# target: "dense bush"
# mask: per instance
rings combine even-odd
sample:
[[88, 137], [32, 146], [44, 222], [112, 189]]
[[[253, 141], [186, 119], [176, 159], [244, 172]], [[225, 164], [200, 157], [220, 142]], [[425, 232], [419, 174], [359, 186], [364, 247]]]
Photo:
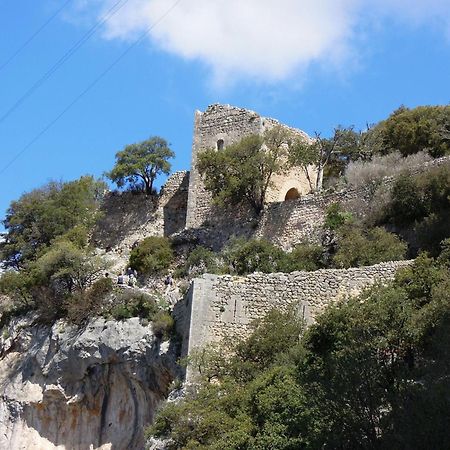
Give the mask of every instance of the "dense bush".
[[75, 181], [64, 183], [52, 182], [43, 187], [25, 194], [18, 200], [11, 203], [3, 222], [7, 231], [5, 244], [2, 245], [1, 254], [2, 259], [6, 259], [8, 263], [16, 267], [23, 266], [27, 261], [34, 260], [57, 237], [67, 234], [67, 239], [79, 246], [86, 243], [87, 232], [95, 222], [100, 201], [106, 186], [103, 182], [95, 180], [92, 176], [85, 176]]
[[352, 222], [353, 220], [352, 214], [344, 210], [344, 209], [340, 203], [332, 203], [327, 209], [324, 223], [324, 227], [334, 231], [336, 230], [344, 224]]
[[338, 235], [338, 247], [333, 259], [333, 266], [340, 268], [344, 268], [366, 266], [388, 261], [393, 261], [405, 259], [407, 249], [407, 245], [403, 242], [394, 234], [388, 232], [382, 228], [376, 228], [368, 230], [363, 230], [358, 226], [348, 225], [340, 228]]
[[204, 273], [218, 273], [220, 268], [221, 263], [219, 255], [218, 255], [211, 250], [206, 248], [202, 246], [197, 246], [189, 255], [186, 260], [182, 273], [184, 275], [194, 276], [198, 276]]
[[322, 246], [315, 244], [308, 244], [304, 243], [296, 246], [292, 251], [286, 255], [283, 269], [285, 272], [300, 271], [313, 271], [325, 267], [324, 253], [325, 251]]
[[405, 234], [410, 240], [415, 251], [426, 250], [436, 256], [439, 251], [440, 242], [450, 236], [450, 230], [448, 226], [450, 219], [450, 165], [444, 165], [414, 176], [401, 176], [395, 182], [392, 188], [381, 202], [376, 194], [372, 202], [371, 221], [380, 224], [388, 224], [400, 231], [407, 230]]
[[12, 301], [12, 309], [18, 313], [27, 310], [37, 310], [42, 319], [50, 321], [60, 317], [70, 316], [79, 317], [83, 310], [87, 312], [95, 305], [90, 301], [94, 298], [89, 291], [92, 290], [99, 295], [101, 286], [106, 290], [106, 282], [95, 283], [100, 277], [107, 266], [101, 258], [91, 255], [88, 250], [78, 248], [71, 242], [60, 240], [55, 240], [45, 253], [36, 260], [27, 263], [26, 267], [18, 272], [6, 272], [0, 279], [0, 292], [8, 296]]
[[450, 129], [450, 106], [423, 106], [412, 109], [402, 107], [392, 113], [389, 118], [381, 122], [368, 132], [377, 138], [371, 140], [374, 151], [382, 154], [386, 154], [395, 151], [399, 151], [404, 156], [416, 153], [425, 150], [429, 152], [433, 157], [438, 157], [449, 153], [450, 149], [449, 131]]
[[154, 236], [146, 238], [142, 241], [131, 251], [129, 263], [130, 267], [142, 274], [148, 275], [166, 272], [173, 260], [174, 256], [170, 242], [167, 238]]
[[252, 273], [257, 271], [267, 273], [280, 272], [284, 269], [285, 261], [285, 253], [280, 249], [269, 242], [264, 240], [252, 239], [251, 240], [235, 239], [224, 253], [224, 257], [232, 272], [241, 275]]
[[114, 305], [110, 312], [112, 317], [117, 320], [122, 320], [134, 317], [139, 317], [152, 320], [154, 316], [159, 310], [157, 303], [154, 297], [142, 292], [131, 289], [125, 289], [115, 293]]
[[166, 311], [160, 310], [152, 317], [152, 329], [154, 334], [158, 337], [164, 339], [169, 339], [174, 330], [174, 324], [175, 326], [174, 320], [170, 313]]
[[423, 449], [447, 447], [450, 408], [448, 367], [450, 363], [450, 275], [447, 268], [423, 255], [409, 268], [402, 271], [391, 285], [383, 287], [377, 286], [356, 298], [331, 305], [302, 336], [302, 327], [293, 313], [271, 312], [255, 329], [247, 341], [238, 341], [226, 357], [219, 354], [204, 358], [203, 383], [179, 403], [170, 403], [159, 412], [149, 434], [170, 438], [168, 449], [197, 448], [238, 450], [287, 449]]

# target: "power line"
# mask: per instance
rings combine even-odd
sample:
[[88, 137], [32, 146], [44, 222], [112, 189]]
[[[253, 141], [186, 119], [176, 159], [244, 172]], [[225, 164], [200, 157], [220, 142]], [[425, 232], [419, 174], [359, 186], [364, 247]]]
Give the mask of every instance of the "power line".
[[65, 115], [73, 106], [93, 88], [135, 47], [141, 43], [157, 25], [175, 9], [182, 0], [177, 0], [174, 4], [149, 27], [138, 39], [131, 44], [98, 76], [67, 106], [50, 122], [38, 133], [34, 137], [29, 143], [25, 146], [0, 170], [0, 176], [23, 154], [43, 135]]
[[[74, 55], [76, 51], [90, 39], [100, 27], [104, 24], [121, 9], [128, 3], [128, 0], [118, 0], [96, 24], [87, 31], [59, 60], [24, 93], [4, 114], [0, 116], [0, 124], [6, 120], [10, 115], [48, 79], [68, 60]], [[123, 1], [125, 2], [118, 6]]]
[[72, 0], [68, 0], [41, 25], [26, 41], [12, 53], [10, 57], [5, 60], [0, 66], [0, 72], [16, 57], [29, 45], [31, 41], [37, 37], [52, 21], [55, 18], [67, 7]]

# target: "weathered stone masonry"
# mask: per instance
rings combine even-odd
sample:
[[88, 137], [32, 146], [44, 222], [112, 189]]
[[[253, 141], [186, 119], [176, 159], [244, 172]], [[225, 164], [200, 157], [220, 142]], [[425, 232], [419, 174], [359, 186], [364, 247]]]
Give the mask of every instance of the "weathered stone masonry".
[[186, 317], [186, 321], [182, 327], [183, 339], [183, 352], [186, 356], [194, 349], [209, 343], [219, 341], [225, 337], [236, 334], [244, 335], [248, 332], [250, 322], [265, 315], [274, 307], [284, 311], [291, 306], [295, 307], [308, 324], [312, 323], [317, 315], [326, 305], [343, 298], [360, 293], [365, 288], [377, 282], [386, 282], [393, 279], [397, 269], [409, 265], [412, 261], [400, 261], [377, 264], [373, 266], [347, 269], [325, 269], [312, 272], [294, 272], [290, 274], [277, 273], [273, 274], [254, 273], [245, 277], [206, 275], [194, 280], [183, 304], [178, 306], [176, 315]]
[[[208, 107], [205, 112], [196, 111], [194, 122], [194, 132], [188, 202], [188, 208], [186, 224], [187, 228], [196, 228], [215, 215], [211, 206], [211, 196], [204, 188], [201, 177], [196, 168], [199, 153], [206, 149], [215, 148], [219, 151], [223, 148], [240, 140], [246, 136], [254, 134], [261, 134], [267, 129], [280, 124], [276, 120], [262, 117], [256, 112], [227, 105], [214, 104]], [[273, 177], [274, 187], [273, 192], [268, 192], [268, 200], [273, 201], [279, 200], [280, 195], [284, 196], [290, 188], [296, 188], [301, 195], [309, 191], [305, 177], [298, 169], [294, 169], [289, 173]], [[299, 130], [285, 127], [307, 140], [310, 139], [307, 134]]]

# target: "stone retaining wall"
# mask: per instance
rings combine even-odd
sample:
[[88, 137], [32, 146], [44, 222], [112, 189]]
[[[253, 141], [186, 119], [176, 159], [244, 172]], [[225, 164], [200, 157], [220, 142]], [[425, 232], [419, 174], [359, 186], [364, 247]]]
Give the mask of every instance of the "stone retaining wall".
[[378, 264], [373, 266], [347, 269], [325, 269], [312, 272], [294, 272], [290, 274], [277, 273], [273, 274], [254, 273], [245, 277], [206, 275], [194, 280], [184, 302], [177, 306], [177, 317], [185, 317], [185, 321], [180, 328], [183, 338], [183, 355], [191, 354], [192, 350], [209, 343], [220, 341], [226, 337], [248, 334], [249, 324], [255, 319], [262, 317], [274, 308], [285, 310], [293, 305], [308, 324], [313, 322], [315, 317], [329, 304], [343, 298], [358, 294], [365, 288], [377, 282], [383, 283], [393, 279], [397, 269], [409, 265], [412, 261], [398, 261]]

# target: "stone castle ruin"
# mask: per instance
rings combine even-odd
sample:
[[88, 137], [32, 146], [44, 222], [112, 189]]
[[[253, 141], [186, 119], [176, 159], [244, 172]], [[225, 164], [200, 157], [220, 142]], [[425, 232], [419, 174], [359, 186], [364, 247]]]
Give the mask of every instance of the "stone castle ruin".
[[[101, 228], [109, 236], [114, 235], [113, 228], [122, 230], [120, 241], [124, 249], [130, 248], [133, 243], [147, 236], [169, 236], [177, 247], [185, 245], [191, 248], [200, 245], [220, 249], [231, 236], [265, 239], [288, 251], [302, 242], [319, 242], [322, 237], [322, 230], [327, 208], [334, 203], [342, 203], [347, 210], [362, 214], [369, 206], [374, 193], [372, 186], [360, 186], [329, 193], [310, 193], [306, 176], [296, 169], [275, 178], [264, 209], [258, 218], [249, 219], [235, 211], [229, 216], [214, 206], [196, 168], [198, 153], [208, 148], [222, 149], [251, 134], [262, 134], [266, 129], [280, 124], [276, 120], [264, 118], [252, 111], [225, 105], [208, 106], [205, 112], [195, 112], [194, 135], [191, 172], [175, 172], [165, 184], [158, 199], [150, 204], [140, 197], [129, 198], [123, 194], [109, 199], [110, 205]], [[397, 269], [411, 262], [395, 261], [374, 266], [349, 269], [326, 269], [313, 272], [297, 272], [290, 274], [253, 274], [243, 277], [205, 275], [194, 280], [185, 298], [176, 305], [174, 312], [183, 341], [183, 355], [189, 355], [193, 349], [233, 333], [246, 334], [251, 321], [264, 315], [272, 308], [286, 309], [293, 306], [300, 311], [307, 323], [311, 323], [317, 315], [327, 304], [358, 293], [377, 282], [383, 283], [392, 279]], [[429, 167], [448, 163], [448, 158], [441, 158], [416, 169], [421, 172]], [[311, 140], [303, 131], [288, 129], [306, 139]], [[383, 183], [388, 189], [393, 183], [394, 179], [384, 179]], [[114, 247], [114, 242], [109, 242], [110, 247]]]
[[[212, 210], [211, 197], [208, 192], [204, 189], [201, 177], [196, 168], [198, 156], [202, 150], [213, 148], [219, 151], [231, 144], [235, 143], [247, 136], [254, 134], [261, 135], [267, 130], [275, 126], [282, 126], [307, 141], [311, 141], [308, 135], [302, 131], [285, 126], [273, 119], [263, 117], [252, 111], [227, 105], [214, 104], [208, 107], [205, 112], [196, 111], [194, 125], [194, 135], [190, 176], [186, 223], [187, 228], [194, 228], [202, 225], [204, 221], [210, 219]], [[268, 191], [266, 197], [267, 203], [299, 198], [309, 192], [309, 185], [305, 175], [299, 168], [294, 168], [284, 174], [275, 174], [272, 179], [272, 185]], [[313, 167], [310, 175], [314, 179]]]
[[[59, 321], [51, 325], [36, 323], [32, 315], [13, 319], [0, 338], [0, 384], [3, 388], [0, 404], [0, 448], [55, 449], [140, 449], [144, 447], [143, 427], [152, 421], [156, 408], [166, 398], [171, 381], [184, 376], [187, 383], [195, 381], [195, 371], [189, 365], [186, 372], [177, 364], [179, 356], [190, 356], [205, 345], [248, 335], [252, 321], [263, 317], [272, 309], [292, 311], [310, 325], [327, 305], [360, 293], [367, 287], [392, 280], [397, 270], [408, 265], [411, 261], [390, 261], [368, 267], [344, 269], [324, 269], [311, 272], [273, 273], [253, 273], [246, 276], [217, 275], [205, 274], [193, 280], [184, 296], [180, 290], [166, 291], [163, 299], [171, 302], [177, 330], [182, 339], [163, 342], [154, 334], [153, 326], [137, 318], [121, 320], [94, 317], [82, 328]], [[294, 170], [275, 178], [265, 206], [258, 217], [246, 217], [246, 212], [232, 211], [230, 215], [214, 206], [196, 168], [197, 155], [204, 149], [215, 147], [218, 151], [250, 134], [261, 134], [268, 128], [280, 124], [272, 119], [266, 119], [254, 112], [226, 105], [212, 105], [203, 112], [196, 112], [191, 171], [180, 171], [171, 175], [158, 196], [137, 195], [130, 192], [111, 193], [104, 199], [102, 216], [91, 239], [100, 254], [110, 258], [116, 266], [110, 272], [121, 271], [128, 263], [131, 247], [148, 236], [169, 236], [180, 260], [198, 244], [219, 251], [231, 236], [265, 239], [288, 251], [301, 242], [321, 241], [327, 208], [338, 201], [349, 211], [362, 214], [370, 208], [374, 193], [373, 186], [350, 187], [337, 192], [311, 193], [303, 173]], [[417, 172], [449, 162], [449, 158], [440, 158], [417, 168]], [[166, 290], [162, 278], [142, 289], [153, 292]], [[389, 190], [394, 178], [385, 178], [382, 185]], [[290, 129], [305, 139], [310, 138], [302, 131]]]

